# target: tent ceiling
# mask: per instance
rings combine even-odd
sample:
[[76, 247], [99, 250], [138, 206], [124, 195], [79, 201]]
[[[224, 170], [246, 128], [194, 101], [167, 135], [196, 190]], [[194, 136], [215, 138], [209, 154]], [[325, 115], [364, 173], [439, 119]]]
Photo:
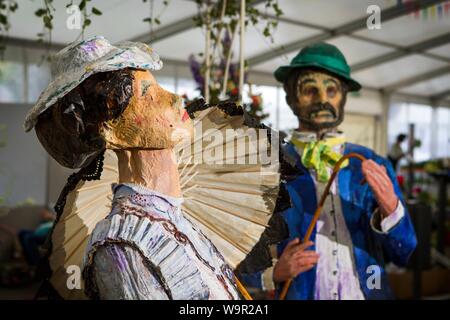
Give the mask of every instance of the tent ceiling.
[[[284, 13], [284, 17], [294, 20], [314, 24], [328, 28], [336, 28], [349, 22], [361, 18], [361, 16], [365, 15], [367, 7], [372, 4], [374, 4], [374, 0], [339, 0], [335, 1], [323, 0], [283, 0], [278, 2]], [[375, 4], [379, 5], [382, 10], [395, 5], [395, 1], [376, 1]], [[258, 8], [263, 9], [262, 4]]]
[[411, 14], [399, 18], [382, 23], [382, 26], [380, 30], [370, 30], [366, 29], [356, 32], [357, 35], [364, 36], [370, 39], [383, 41], [402, 46], [409, 46], [435, 37], [447, 32], [450, 30], [450, 17], [440, 19], [436, 17], [425, 20], [422, 18], [418, 18]]
[[353, 75], [357, 80], [369, 86], [379, 88], [383, 88], [402, 80], [440, 67], [444, 67], [446, 65], [444, 62], [435, 60], [419, 55], [410, 56], [398, 59], [356, 72]]
[[[250, 57], [264, 52], [270, 48], [281, 46], [295, 39], [316, 35], [320, 33], [320, 31], [313, 29], [284, 23], [280, 23], [277, 29], [273, 34], [273, 42], [263, 36], [262, 33], [263, 25], [250, 26], [247, 30], [246, 36], [249, 40], [244, 48], [245, 55]], [[186, 60], [191, 53], [199, 53], [204, 51], [204, 31], [198, 28], [193, 28], [188, 30], [154, 43], [154, 48], [163, 56], [172, 59], [181, 60]], [[237, 58], [239, 53], [239, 47], [234, 45], [234, 57]]]
[[408, 93], [417, 94], [425, 96], [430, 95], [437, 95], [443, 91], [448, 90], [450, 81], [450, 73], [427, 81], [420, 82], [410, 86], [404, 88], [399, 91], [401, 92]]
[[[274, 34], [274, 43], [262, 36], [262, 26], [249, 26], [246, 36], [245, 54], [249, 61], [251, 70], [271, 74], [279, 65], [288, 63], [303, 46], [316, 41], [327, 41], [337, 46], [343, 51], [354, 70], [354, 75], [364, 86], [430, 98], [447, 99], [450, 95], [449, 67], [450, 63], [450, 15], [425, 19], [416, 16], [405, 7], [398, 7], [395, 0], [381, 0], [376, 2], [382, 9], [382, 30], [367, 30], [366, 25], [366, 8], [375, 2], [371, 0], [279, 0], [279, 4], [284, 13]], [[190, 54], [202, 52], [204, 45], [204, 33], [195, 27], [192, 18], [197, 12], [197, 5], [192, 1], [172, 0], [160, 16], [161, 26], [155, 26], [152, 45], [164, 58], [186, 63]], [[102, 34], [112, 41], [131, 40], [149, 41], [150, 37], [150, 27], [141, 20], [150, 15], [149, 2], [145, 3], [141, 0], [92, 0], [92, 4], [103, 12], [102, 16], [95, 17], [85, 35]], [[33, 13], [41, 6], [39, 1], [20, 1], [18, 12], [12, 15], [9, 36], [13, 39], [12, 43], [29, 45], [41, 28], [41, 22]], [[80, 31], [66, 29], [65, 22], [68, 16], [65, 12], [66, 1], [54, 1], [56, 12], [52, 37], [57, 47], [76, 39]], [[415, 0], [422, 8], [445, 2], [441, 0]], [[154, 0], [154, 14], [160, 13], [164, 8], [161, 1]], [[253, 3], [260, 9], [265, 10], [260, 0]], [[234, 55], [237, 59], [237, 48]]]
[[350, 65], [354, 65], [374, 58], [380, 56], [390, 53], [394, 52], [395, 50], [386, 46], [376, 45], [370, 42], [364, 41], [346, 36], [342, 36], [327, 41], [341, 49]]
[[445, 57], [449, 59], [450, 59], [450, 43], [432, 49], [427, 51], [430, 53], [435, 54], [439, 56]]

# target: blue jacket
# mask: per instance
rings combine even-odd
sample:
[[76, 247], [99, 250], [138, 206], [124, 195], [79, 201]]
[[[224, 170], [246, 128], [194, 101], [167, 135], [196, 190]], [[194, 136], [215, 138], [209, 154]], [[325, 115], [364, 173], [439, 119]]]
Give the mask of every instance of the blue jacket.
[[[405, 208], [405, 216], [387, 233], [375, 232], [370, 225], [370, 218], [377, 206], [373, 193], [367, 183], [362, 185], [360, 183], [363, 178], [360, 160], [351, 158], [348, 166], [340, 170], [337, 178], [342, 207], [342, 212], [352, 239], [354, 257], [362, 291], [366, 299], [388, 299], [393, 297], [390, 288], [384, 266], [384, 256], [397, 265], [404, 266], [417, 245], [416, 236], [392, 167], [386, 159], [379, 156], [373, 151], [362, 146], [346, 143], [344, 154], [355, 152], [386, 167], [397, 195]], [[286, 182], [285, 186], [289, 194], [292, 206], [281, 213], [287, 223], [289, 231], [289, 238], [278, 244], [277, 252], [279, 257], [288, 242], [297, 237], [301, 239], [306, 232], [317, 206], [315, 185], [309, 172], [301, 163], [300, 158], [292, 144], [287, 144], [285, 150], [289, 157], [295, 159], [295, 165], [298, 170], [298, 175]], [[298, 275], [293, 281], [285, 299], [313, 299], [315, 290], [316, 267], [309, 271]], [[369, 277], [374, 275], [367, 268], [372, 265], [378, 265], [381, 272], [381, 289], [369, 289], [366, 284]], [[251, 274], [242, 275], [242, 279], [247, 285], [259, 288], [262, 286], [261, 276], [264, 270]], [[316, 233], [315, 228], [310, 239], [314, 241]], [[281, 290], [281, 285], [277, 289], [277, 297]]]

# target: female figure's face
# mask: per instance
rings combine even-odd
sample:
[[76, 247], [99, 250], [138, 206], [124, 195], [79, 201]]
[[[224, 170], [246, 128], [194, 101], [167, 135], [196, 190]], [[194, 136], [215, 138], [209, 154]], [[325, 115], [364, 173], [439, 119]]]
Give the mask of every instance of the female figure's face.
[[184, 109], [181, 97], [175, 94], [169, 92], [160, 87], [156, 80], [150, 71], [142, 71], [138, 70], [133, 73], [134, 78], [132, 88], [132, 95], [128, 105], [120, 116], [116, 119], [106, 122], [101, 130], [101, 133], [106, 141], [106, 147], [112, 149], [163, 149], [172, 148], [179, 142], [192, 136], [193, 130], [192, 122], [186, 110]]

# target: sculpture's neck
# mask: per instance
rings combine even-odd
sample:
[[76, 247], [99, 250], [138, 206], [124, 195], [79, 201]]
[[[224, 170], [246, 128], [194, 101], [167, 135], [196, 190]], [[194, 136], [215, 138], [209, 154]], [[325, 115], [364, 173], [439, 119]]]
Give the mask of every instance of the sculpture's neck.
[[171, 149], [149, 150], [115, 150], [118, 158], [119, 174], [119, 183], [131, 183], [138, 184], [163, 194], [174, 197], [180, 197], [182, 196], [178, 171], [174, 153]]

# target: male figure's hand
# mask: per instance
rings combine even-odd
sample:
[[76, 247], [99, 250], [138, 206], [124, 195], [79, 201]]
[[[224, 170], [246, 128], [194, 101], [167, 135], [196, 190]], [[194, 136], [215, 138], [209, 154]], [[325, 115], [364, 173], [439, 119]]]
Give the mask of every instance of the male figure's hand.
[[289, 242], [284, 250], [275, 266], [274, 265], [273, 278], [274, 282], [283, 282], [291, 278], [295, 278], [299, 274], [307, 271], [313, 268], [316, 263], [318, 262], [319, 256], [315, 251], [309, 250], [305, 250], [309, 247], [313, 245], [312, 241], [306, 242], [308, 243], [301, 244], [299, 238], [295, 238], [295, 239]]
[[391, 214], [396, 210], [399, 200], [396, 194], [395, 195], [394, 187], [388, 175], [385, 167], [376, 163], [372, 160], [366, 160], [362, 162], [362, 172], [366, 180], [373, 192], [376, 200], [381, 210], [383, 217], [386, 217]]

